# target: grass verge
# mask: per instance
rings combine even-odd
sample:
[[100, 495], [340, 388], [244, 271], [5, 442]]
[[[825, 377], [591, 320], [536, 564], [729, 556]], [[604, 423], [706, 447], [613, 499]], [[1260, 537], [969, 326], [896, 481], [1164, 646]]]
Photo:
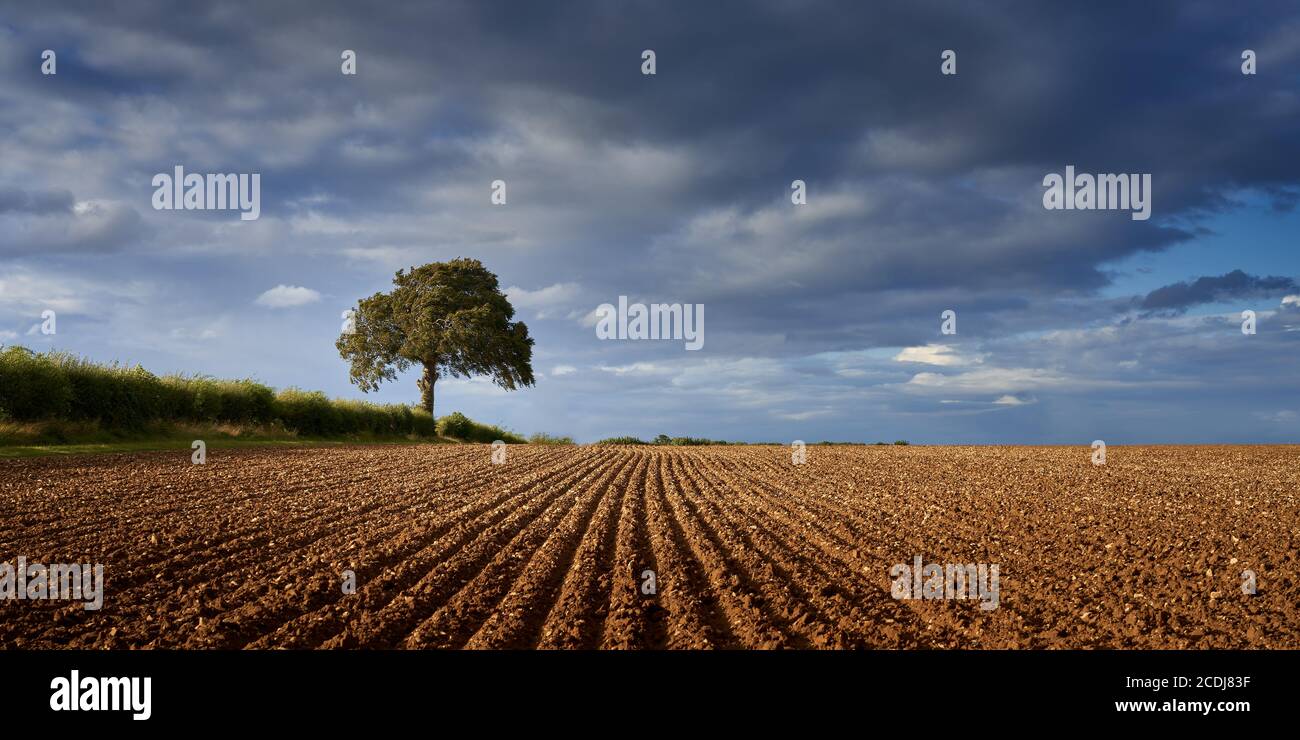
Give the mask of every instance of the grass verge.
[[366, 434], [323, 436], [300, 435], [282, 428], [244, 425], [159, 423], [131, 432], [103, 428], [96, 423], [51, 422], [0, 422], [0, 458], [169, 450], [190, 450], [193, 440], [203, 440], [209, 449], [223, 449], [268, 446], [297, 447], [370, 444], [456, 444], [461, 440], [420, 435], [388, 435]]

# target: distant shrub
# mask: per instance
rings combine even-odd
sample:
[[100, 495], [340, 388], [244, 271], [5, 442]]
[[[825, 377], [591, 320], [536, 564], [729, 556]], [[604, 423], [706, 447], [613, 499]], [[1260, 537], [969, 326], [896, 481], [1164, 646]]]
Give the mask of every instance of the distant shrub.
[[595, 444], [628, 445], [647, 445], [651, 443], [636, 437], [625, 436], [602, 439]]
[[494, 425], [486, 425], [473, 421], [460, 412], [454, 412], [438, 420], [438, 430], [440, 435], [471, 442], [489, 443], [499, 440], [514, 444], [522, 444], [526, 442], [523, 437]]
[[568, 436], [555, 436], [544, 433], [535, 433], [529, 437], [528, 444], [547, 445], [575, 445], [574, 440]]
[[905, 440], [898, 440], [893, 443], [895, 445], [905, 446], [909, 445], [909, 442]]
[[466, 439], [472, 434], [474, 424], [470, 419], [460, 412], [454, 412], [438, 420], [438, 432], [443, 436]]
[[[659, 434], [649, 443], [655, 445], [678, 446], [726, 445], [730, 443], [724, 440], [711, 440], [703, 438], [681, 437], [669, 437], [663, 434]], [[643, 443], [639, 441], [629, 443]]]
[[703, 438], [679, 437], [671, 438], [670, 444], [676, 446], [693, 446], [716, 445], [726, 445], [729, 443], [724, 440], [711, 440]]

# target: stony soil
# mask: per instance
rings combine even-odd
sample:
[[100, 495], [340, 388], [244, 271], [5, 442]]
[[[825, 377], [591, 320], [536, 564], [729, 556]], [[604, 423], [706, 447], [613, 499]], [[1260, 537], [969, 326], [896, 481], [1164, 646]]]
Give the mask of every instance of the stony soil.
[[[207, 465], [191, 465], [189, 451], [0, 461], [0, 560], [49, 563], [96, 562], [106, 566], [105, 604], [98, 612], [60, 601], [0, 600], [0, 648], [90, 647], [260, 648], [1300, 648], [1300, 447], [1111, 447], [1105, 466], [1093, 466], [1089, 447], [809, 447], [802, 466], [780, 447], [510, 447], [505, 464], [493, 465], [490, 446], [437, 446], [210, 451]], [[925, 563], [998, 564], [1001, 591], [997, 609], [982, 610], [977, 600], [900, 600], [892, 597], [890, 567], [920, 555]], [[1256, 573], [1257, 593], [1242, 593], [1243, 570]], [[642, 593], [645, 570], [656, 572], [656, 594]], [[356, 593], [343, 593], [344, 570], [356, 573]]]

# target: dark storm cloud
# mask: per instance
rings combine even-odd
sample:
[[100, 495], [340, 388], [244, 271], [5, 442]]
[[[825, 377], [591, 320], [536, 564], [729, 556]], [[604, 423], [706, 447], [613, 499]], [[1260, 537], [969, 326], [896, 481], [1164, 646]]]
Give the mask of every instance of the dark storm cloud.
[[[378, 104], [390, 96], [426, 92], [444, 101], [417, 126], [368, 132], [343, 127], [315, 159], [284, 172], [284, 198], [316, 188], [338, 189], [360, 205], [388, 202], [422, 172], [467, 161], [463, 150], [435, 146], [500, 129], [515, 114], [547, 113], [594, 150], [600, 143], [684, 146], [698, 165], [696, 175], [660, 207], [740, 202], [755, 205], [779, 196], [795, 176], [817, 188], [889, 174], [959, 179], [982, 169], [1026, 168], [1019, 183], [1003, 183], [992, 195], [1032, 200], [1040, 175], [1073, 164], [1086, 171], [1153, 172], [1158, 216], [1221, 206], [1230, 187], [1275, 188], [1296, 181], [1291, 163], [1300, 152], [1294, 89], [1280, 77], [1243, 78], [1236, 69], [1241, 39], [1266, 39], [1281, 25], [1267, 13], [1243, 13], [1212, 3], [1092, 4], [1089, 13], [1059, 12], [1031, 3], [992, 7], [955, 3], [864, 4], [860, 3], [386, 3], [360, 13], [353, 3], [289, 3], [159, 14], [154, 2], [87, 5], [30, 18], [36, 27], [75, 25], [86, 36], [78, 54], [103, 74], [122, 75], [118, 89], [131, 92], [142, 77], [157, 81], [153, 92], [219, 119], [236, 117], [221, 93], [242, 94], [258, 101], [244, 114], [270, 122], [320, 115], [343, 119], [358, 99]], [[338, 158], [343, 144], [379, 137], [406, 156], [379, 171]], [[351, 88], [337, 84], [337, 48], [358, 49], [362, 74]], [[949, 79], [936, 74], [941, 49], [958, 50], [959, 74]], [[1161, 247], [1165, 241], [1154, 233], [1125, 239], [1118, 252]], [[637, 72], [643, 47], [659, 53], [659, 75], [645, 79]], [[1296, 61], [1292, 58], [1263, 57], [1268, 68]], [[242, 147], [256, 159], [257, 141]]]
[[74, 202], [73, 194], [65, 190], [51, 191], [25, 191], [12, 188], [0, 188], [0, 214], [11, 213], [46, 214], [71, 212]]
[[1161, 287], [1147, 294], [1141, 301], [1140, 307], [1148, 312], [1183, 313], [1195, 306], [1239, 299], [1282, 294], [1300, 290], [1300, 285], [1293, 278], [1277, 276], [1261, 277], [1249, 275], [1239, 269], [1216, 277], [1206, 276], [1190, 282], [1181, 282]]
[[[179, 337], [201, 334], [217, 315], [277, 284], [306, 285], [325, 294], [319, 331], [335, 332], [339, 309], [386, 286], [396, 268], [461, 255], [480, 258], [508, 284], [558, 302], [522, 312], [539, 338], [539, 367], [566, 364], [550, 412], [591, 403], [561, 389], [598, 377], [602, 393], [644, 390], [646, 407], [672, 396], [704, 417], [770, 400], [788, 418], [849, 404], [916, 411], [946, 399], [990, 405], [1001, 396], [1037, 400], [1035, 413], [1048, 413], [1054, 395], [1079, 387], [1118, 394], [1114, 368], [1139, 349], [1105, 335], [1024, 343], [1021, 334], [1086, 332], [1130, 314], [1116, 330], [1132, 338], [1153, 315], [1277, 284], [1239, 272], [1247, 284], [1173, 284], [1144, 296], [1100, 297], [1128, 257], [1174, 250], [1209, 234], [1209, 219], [1240, 208], [1248, 192], [1280, 211], [1294, 209], [1300, 188], [1299, 10], [1286, 3], [1173, 2], [1060, 4], [939, 2], [388, 2], [369, 5], [340, 1], [165, 6], [156, 2], [70, 3], [14, 7], [0, 25], [0, 253], [62, 270], [42, 256], [112, 252], [112, 262], [76, 268], [184, 286], [196, 326], [167, 327]], [[618, 297], [708, 304], [707, 357], [686, 358], [639, 345], [599, 343], [574, 318]], [[254, 223], [149, 208], [150, 178], [180, 163], [195, 171], [262, 173], [262, 220]], [[1068, 165], [1081, 172], [1151, 173], [1153, 219], [1133, 222], [1125, 212], [1045, 211], [1041, 180]], [[287, 316], [244, 322], [239, 339], [310, 359], [321, 386], [340, 377], [330, 345], [286, 329]], [[1193, 351], [1182, 339], [1208, 328], [1159, 326], [1143, 337], [1162, 364], [1123, 371], [1150, 380], [1188, 382]], [[820, 356], [950, 341], [970, 364], [941, 369], [879, 357], [840, 367]], [[938, 336], [939, 311], [957, 309], [962, 340]], [[104, 335], [121, 342], [143, 333], [142, 322], [126, 317]], [[490, 206], [486, 186], [499, 177], [510, 184], [509, 207]], [[36, 61], [45, 47], [59, 51], [59, 76], [41, 77]], [[242, 375], [253, 351], [232, 340], [225, 353]], [[1259, 75], [1239, 74], [1241, 49], [1258, 51]], [[338, 74], [342, 49], [358, 51], [358, 76]], [[1280, 359], [1290, 333], [1251, 346]], [[1154, 285], [1238, 265], [1157, 274]], [[939, 75], [940, 52], [957, 51], [958, 75]], [[791, 206], [789, 184], [807, 181], [809, 205]], [[658, 75], [640, 75], [641, 51], [657, 52]], [[717, 379], [719, 401], [690, 393]], [[170, 304], [150, 307], [159, 317], [185, 313]], [[1220, 335], [1203, 353], [1231, 352]], [[1294, 271], [1243, 265], [1259, 275]]]

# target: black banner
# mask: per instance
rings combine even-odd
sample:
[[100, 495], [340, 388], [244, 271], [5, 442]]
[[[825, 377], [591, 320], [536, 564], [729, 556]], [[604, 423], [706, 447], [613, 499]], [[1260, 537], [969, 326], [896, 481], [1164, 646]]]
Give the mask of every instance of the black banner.
[[960, 652], [956, 651], [784, 653], [307, 652], [13, 651], [0, 654], [0, 685], [8, 721], [54, 729], [66, 726], [95, 727], [124, 723], [134, 729], [165, 727], [241, 728], [268, 719], [297, 727], [390, 726], [450, 719], [530, 726], [558, 712], [594, 720], [645, 723], [688, 720], [685, 712], [726, 725], [759, 725], [775, 718], [813, 724], [890, 715], [919, 729], [1030, 726], [1045, 719], [1122, 726], [1146, 726], [1245, 723], [1286, 718], [1295, 704], [1296, 652]]

